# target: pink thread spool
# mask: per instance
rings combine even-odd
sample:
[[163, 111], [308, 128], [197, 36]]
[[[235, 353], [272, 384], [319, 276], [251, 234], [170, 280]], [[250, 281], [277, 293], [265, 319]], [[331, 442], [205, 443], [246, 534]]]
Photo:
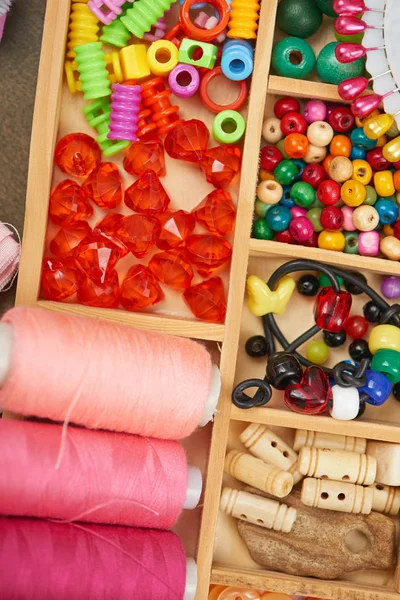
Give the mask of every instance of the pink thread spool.
[[338, 85], [338, 92], [340, 96], [343, 100], [348, 101], [352, 100], [362, 94], [367, 88], [370, 82], [384, 75], [391, 73], [391, 71], [389, 70], [376, 76], [369, 79], [361, 76], [345, 80]]
[[366, 48], [359, 44], [342, 42], [337, 45], [335, 49], [335, 54], [336, 58], [340, 63], [345, 64], [353, 62], [365, 56], [367, 52], [384, 49], [384, 47], [376, 47]]
[[167, 29], [167, 27], [164, 16], [163, 18], [158, 19], [156, 23], [152, 27], [150, 33], [145, 33], [143, 37], [148, 41], [153, 42], [163, 38]]
[[115, 140], [128, 140], [133, 142], [137, 140], [138, 122], [138, 116], [141, 97], [141, 87], [137, 85], [112, 84], [112, 90], [111, 107], [110, 124], [108, 138]]
[[93, 14], [103, 23], [108, 26], [118, 15], [122, 13], [122, 6], [126, 0], [89, 0], [88, 5]]
[[354, 115], [359, 118], [363, 118], [367, 116], [380, 106], [384, 99], [393, 94], [399, 92], [398, 88], [383, 95], [373, 94], [368, 95], [357, 98], [352, 101], [351, 105], [351, 109]]
[[[174, 94], [179, 97], [188, 98], [194, 95], [198, 91], [200, 84], [200, 75], [194, 66], [185, 64], [179, 64], [169, 73], [168, 82], [169, 86]], [[182, 83], [177, 80], [181, 79]], [[186, 80], [189, 83], [185, 83]]]
[[342, 35], [354, 35], [365, 32], [368, 29], [383, 29], [383, 27], [376, 27], [369, 25], [364, 21], [352, 15], [343, 15], [338, 17], [335, 21], [335, 28], [336, 32]]
[[378, 9], [374, 9], [368, 8], [365, 4], [364, 0], [334, 0], [333, 5], [333, 10], [339, 15], [343, 15], [347, 14], [356, 15], [369, 11], [378, 12], [385, 12]]
[[15, 240], [12, 232], [5, 224], [0, 222], [0, 291], [4, 291], [7, 289], [7, 285], [12, 284], [18, 269], [21, 247], [20, 242]]

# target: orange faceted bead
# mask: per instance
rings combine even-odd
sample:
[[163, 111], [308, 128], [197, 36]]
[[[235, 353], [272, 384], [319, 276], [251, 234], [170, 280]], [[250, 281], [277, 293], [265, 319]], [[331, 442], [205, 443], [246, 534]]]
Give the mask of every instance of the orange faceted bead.
[[122, 284], [120, 295], [120, 303], [126, 310], [133, 311], [137, 311], [155, 304], [161, 301], [165, 297], [157, 280], [151, 271], [143, 265], [137, 265], [130, 268], [125, 279]]
[[42, 274], [41, 283], [43, 294], [47, 299], [54, 301], [61, 301], [71, 296], [77, 292], [80, 284], [81, 276], [79, 272], [73, 265], [72, 261], [66, 260], [55, 259], [47, 257], [43, 259], [42, 268]]
[[125, 195], [125, 204], [134, 211], [150, 215], [165, 212], [170, 202], [170, 200], [158, 177], [154, 171], [148, 170], [140, 176], [138, 180], [127, 189]]
[[191, 234], [195, 226], [195, 219], [191, 214], [182, 210], [167, 212], [159, 216], [161, 224], [161, 230], [157, 245], [160, 249], [167, 250], [182, 246]]
[[202, 276], [207, 277], [214, 271], [228, 262], [231, 257], [232, 251], [232, 246], [228, 241], [211, 234], [204, 235], [193, 235], [188, 238], [186, 244], [186, 249], [188, 258], [195, 267], [198, 273]]
[[241, 162], [241, 151], [237, 146], [229, 145], [230, 146], [217, 146], [206, 151], [201, 165], [208, 182], [217, 188], [222, 188], [228, 186], [239, 171]]
[[92, 172], [86, 180], [82, 187], [86, 193], [89, 199], [96, 203], [101, 209], [114, 209], [121, 203], [123, 195], [122, 179], [117, 166], [111, 162], [105, 162], [99, 164]]
[[104, 234], [108, 236], [112, 236], [115, 235], [124, 218], [124, 216], [120, 214], [116, 213], [109, 213], [99, 222], [95, 226], [93, 230], [95, 234]]
[[196, 119], [186, 121], [182, 121], [175, 126], [167, 135], [165, 139], [165, 151], [173, 158], [195, 163], [202, 163], [209, 138], [209, 132], [204, 122]]
[[150, 249], [157, 241], [159, 237], [161, 228], [160, 222], [157, 218], [145, 215], [137, 214], [125, 217], [117, 231], [117, 235], [123, 243], [136, 257], [141, 258], [145, 256]]
[[155, 254], [151, 259], [148, 266], [149, 269], [160, 282], [173, 288], [182, 291], [189, 287], [194, 276], [193, 271], [189, 263], [182, 258], [178, 250], [170, 250], [172, 251]]
[[212, 233], [224, 236], [232, 232], [235, 223], [236, 211], [232, 201], [231, 195], [225, 190], [220, 189], [212, 192], [194, 209], [192, 213], [198, 223]]
[[61, 226], [68, 226], [85, 220], [92, 215], [93, 211], [92, 207], [89, 203], [85, 192], [78, 184], [68, 179], [63, 181], [58, 185], [50, 196], [49, 211], [50, 219], [55, 223]]
[[157, 176], [161, 177], [166, 175], [164, 151], [163, 145], [160, 138], [148, 136], [138, 141], [131, 144], [126, 153], [123, 163], [124, 168], [129, 174], [140, 176], [146, 171], [151, 170], [155, 172]]
[[309, 143], [308, 139], [305, 135], [298, 133], [292, 133], [287, 135], [284, 141], [284, 151], [289, 158], [301, 159], [306, 155]]
[[75, 260], [82, 273], [98, 285], [102, 285], [112, 276], [112, 272], [114, 268], [121, 256], [118, 247], [113, 244], [103, 236], [98, 238], [94, 238], [86, 243], [81, 244], [76, 254]]
[[55, 161], [57, 165], [63, 172], [76, 177], [87, 177], [97, 166], [101, 160], [101, 150], [94, 138], [88, 135], [81, 133], [73, 133], [63, 137], [56, 145], [55, 154]]
[[86, 238], [90, 236], [92, 232], [88, 224], [84, 221], [82, 221], [67, 227], [60, 229], [54, 238], [50, 241], [50, 251], [55, 257], [62, 258], [69, 256], [73, 256], [82, 241]]
[[103, 284], [98, 284], [86, 277], [83, 278], [77, 294], [78, 300], [81, 304], [91, 306], [103, 308], [114, 308], [118, 307], [119, 301], [119, 282], [117, 273], [114, 269], [109, 275], [109, 277]]
[[192, 312], [199, 319], [210, 322], [220, 323], [224, 321], [226, 312], [226, 301], [223, 280], [219, 277], [215, 277], [190, 287], [184, 292], [183, 296]]

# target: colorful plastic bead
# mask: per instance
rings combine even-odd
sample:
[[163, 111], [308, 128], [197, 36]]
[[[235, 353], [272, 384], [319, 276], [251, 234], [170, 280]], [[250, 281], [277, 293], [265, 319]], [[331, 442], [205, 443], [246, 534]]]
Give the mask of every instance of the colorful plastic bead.
[[271, 384], [275, 389], [284, 390], [290, 385], [294, 385], [298, 383], [302, 380], [303, 372], [299, 362], [296, 357], [292, 354], [284, 352], [279, 352], [269, 356], [267, 363], [266, 375]]
[[301, 382], [287, 386], [285, 390], [284, 399], [285, 404], [293, 411], [302, 414], [313, 415], [323, 413], [328, 405], [330, 398], [330, 388], [327, 376], [321, 368], [317, 366], [310, 366], [305, 371]]
[[375, 173], [374, 178], [374, 186], [378, 196], [382, 197], [386, 197], [394, 195], [396, 191], [394, 185], [392, 172], [387, 170], [388, 171], [382, 171]]
[[[102, 30], [102, 34], [99, 39], [104, 43], [113, 46], [121, 48], [127, 45], [130, 38], [131, 34], [122, 22], [121, 17], [126, 15], [126, 11], [131, 7], [131, 3], [126, 3], [125, 6], [127, 8], [123, 8], [121, 14], [108, 25], [103, 26]], [[97, 41], [95, 40], [87, 40], [90, 41]], [[75, 6], [75, 3], [72, 5]]]
[[[332, 285], [330, 278], [324, 273], [320, 273], [319, 278], [319, 283], [321, 287], [321, 288], [326, 287], [331, 287]], [[340, 276], [335, 276], [335, 280], [336, 280], [339, 286], [343, 286], [344, 282], [343, 278], [339, 277]]]
[[[200, 41], [184, 38], [181, 43], [179, 48], [178, 59], [179, 63], [183, 63], [212, 70], [214, 68], [217, 57], [218, 50], [216, 45]], [[195, 57], [199, 55], [199, 59]]]
[[[161, 39], [153, 42], [149, 47], [147, 51], [147, 63], [152, 73], [157, 76], [165, 76], [171, 72], [171, 71], [178, 63], [178, 49], [175, 44], [167, 40]], [[180, 60], [179, 62], [186, 62]]]
[[257, 198], [263, 203], [269, 205], [277, 204], [281, 199], [283, 195], [283, 189], [281, 185], [276, 181], [265, 180], [260, 183], [257, 188]]
[[306, 349], [306, 358], [311, 362], [318, 365], [322, 365], [328, 360], [329, 356], [329, 349], [327, 345], [322, 341], [312, 341], [307, 344]]
[[386, 349], [377, 352], [373, 357], [370, 366], [371, 370], [377, 371], [384, 374], [389, 380], [393, 385], [400, 382], [400, 353], [394, 350]]
[[289, 35], [297, 35], [301, 38], [308, 38], [318, 31], [322, 22], [322, 13], [314, 1], [306, 0], [286, 0], [283, 4], [279, 4], [277, 14], [277, 24], [280, 29]]
[[154, 136], [145, 138], [140, 141], [135, 142], [131, 144], [125, 155], [123, 163], [124, 169], [129, 173], [133, 175], [140, 176], [146, 171], [151, 170], [155, 172], [157, 176], [161, 177], [166, 174], [164, 151], [164, 147], [160, 139]]
[[184, 293], [183, 296], [194, 316], [205, 321], [219, 323], [225, 321], [226, 307], [226, 300], [223, 281], [220, 277], [214, 277], [195, 285], [190, 286]]
[[273, 231], [278, 232], [287, 229], [291, 220], [291, 215], [290, 210], [286, 207], [281, 205], [277, 205], [272, 207], [268, 212], [266, 217], [266, 221], [269, 228]]
[[385, 324], [377, 326], [372, 329], [368, 340], [370, 353], [374, 354], [380, 350], [391, 349], [400, 352], [400, 329], [394, 325]]
[[127, 311], [137, 311], [155, 304], [163, 300], [164, 295], [158, 281], [150, 270], [144, 266], [139, 264], [130, 268], [121, 286], [120, 299], [121, 304]]
[[346, 332], [343, 330], [336, 332], [323, 331], [323, 339], [326, 345], [334, 348], [342, 346], [346, 341]]
[[360, 405], [360, 401], [358, 389], [355, 387], [343, 387], [335, 384], [331, 389], [332, 399], [332, 404], [330, 410], [330, 416], [338, 420], [353, 420], [358, 416]]
[[80, 74], [79, 78], [81, 82], [85, 100], [96, 99], [111, 95], [111, 89], [103, 51], [101, 42], [91, 42], [75, 48], [77, 68]]
[[49, 247], [52, 254], [57, 258], [61, 258], [72, 257], [82, 241], [89, 237], [93, 233], [86, 221], [82, 221], [69, 226], [62, 227], [51, 241]]
[[117, 231], [117, 236], [129, 250], [133, 254], [138, 258], [144, 257], [150, 249], [157, 241], [160, 235], [161, 226], [160, 222], [157, 218], [143, 214], [135, 214], [124, 217]]
[[200, 76], [197, 70], [191, 65], [179, 64], [171, 70], [168, 79], [168, 84], [175, 96], [186, 98], [192, 97], [198, 90], [200, 85]]
[[234, 177], [239, 172], [241, 161], [241, 150], [236, 146], [217, 146], [206, 151], [201, 165], [207, 180], [210, 184], [217, 188], [223, 188], [230, 184]]
[[356, 229], [362, 232], [374, 230], [377, 226], [379, 222], [380, 216], [378, 210], [373, 206], [363, 205], [356, 208], [353, 213], [353, 223]]
[[320, 292], [317, 298], [314, 311], [315, 323], [322, 329], [332, 332], [336, 332], [343, 329], [350, 312], [352, 301], [352, 297], [348, 292], [344, 291], [335, 292], [333, 288], [329, 287], [325, 287]]
[[90, 199], [96, 203], [99, 207], [107, 210], [116, 208], [121, 203], [123, 195], [122, 178], [116, 165], [110, 162], [105, 162], [99, 164], [89, 176], [83, 185], [82, 188]]
[[306, 275], [301, 276], [297, 282], [296, 286], [299, 293], [303, 296], [310, 297], [314, 296], [318, 293], [320, 285], [318, 278], [313, 275], [309, 274], [304, 274]]
[[392, 163], [400, 160], [400, 137], [396, 137], [388, 142], [383, 148], [383, 155], [385, 159]]
[[352, 207], [356, 207], [360, 206], [364, 202], [366, 195], [366, 190], [364, 185], [358, 181], [352, 180], [348, 180], [343, 183], [341, 190], [341, 198], [344, 203], [348, 206]]
[[358, 254], [359, 250], [359, 233], [356, 231], [347, 231], [344, 233], [345, 239], [345, 245], [344, 252], [348, 254]]
[[190, 265], [182, 256], [179, 250], [171, 250], [171, 251], [155, 254], [151, 259], [149, 263], [148, 268], [160, 282], [179, 291], [183, 291], [189, 287], [194, 276], [193, 271]]
[[164, 14], [171, 6], [174, 0], [157, 0], [157, 2], [153, 2], [150, 0], [144, 0], [140, 6], [135, 3], [127, 11], [125, 16], [120, 18], [122, 22], [130, 32], [138, 38], [143, 38], [145, 33], [149, 32], [151, 28]]
[[92, 137], [82, 133], [74, 133], [64, 136], [57, 144], [55, 150], [54, 158], [57, 165], [61, 171], [75, 177], [86, 177], [97, 167], [101, 159], [101, 152], [99, 146]]
[[356, 315], [348, 318], [345, 324], [344, 328], [348, 336], [354, 340], [363, 338], [366, 334], [368, 330], [368, 321], [364, 317]]
[[395, 276], [389, 276], [385, 277], [381, 283], [381, 291], [384, 297], [391, 299], [396, 299], [400, 298], [400, 278]]
[[345, 246], [345, 237], [342, 232], [338, 231], [331, 232], [327, 231], [322, 231], [318, 237], [318, 247], [322, 249], [336, 251], [340, 252], [344, 250]]
[[[272, 53], [271, 64], [277, 75], [285, 77], [300, 79], [307, 79], [315, 68], [316, 60], [315, 54], [310, 44], [303, 39], [292, 37], [286, 37], [274, 45]], [[296, 60], [292, 59], [296, 56]]]
[[[361, 295], [363, 292], [359, 285], [353, 283], [349, 281], [344, 281], [344, 285], [346, 290], [353, 295]], [[364, 283], [367, 284], [367, 280], [365, 276], [361, 273], [360, 272], [350, 271], [351, 276], [352, 275]]]
[[224, 45], [221, 60], [221, 65], [222, 71], [227, 78], [234, 81], [240, 81], [249, 77], [253, 71], [254, 61], [253, 57], [254, 51], [250, 43], [244, 40], [228, 40]]
[[366, 370], [365, 376], [367, 381], [365, 385], [359, 388], [359, 392], [369, 395], [365, 400], [367, 403], [375, 406], [379, 406], [386, 402], [390, 395], [391, 395], [392, 387], [391, 383], [387, 377], [381, 373], [373, 370]]
[[376, 231], [370, 231], [368, 232], [361, 232], [359, 235], [359, 253], [363, 256], [377, 256], [379, 252], [379, 233]]
[[141, 92], [141, 87], [136, 85], [132, 85], [112, 84], [111, 112], [108, 137], [113, 140], [128, 140], [132, 142], [137, 141], [138, 120]]
[[213, 121], [212, 132], [215, 139], [219, 142], [225, 144], [234, 144], [240, 140], [244, 135], [246, 124], [244, 119], [239, 112], [231, 110], [225, 110], [217, 114]]
[[55, 189], [50, 196], [49, 211], [49, 216], [51, 220], [58, 225], [63, 226], [69, 226], [85, 220], [91, 216], [93, 212], [92, 206], [90, 205], [85, 191], [76, 183], [68, 179], [61, 182]]
[[195, 219], [192, 215], [182, 210], [176, 211], [168, 211], [160, 215], [159, 218], [161, 225], [161, 229], [159, 237], [156, 242], [158, 249], [167, 250], [183, 246], [187, 239], [192, 233], [195, 226]]
[[186, 249], [187, 257], [192, 265], [196, 268], [197, 272], [203, 277], [207, 277], [217, 269], [223, 266], [230, 260], [232, 253], [232, 246], [228, 241], [210, 233], [206, 234], [192, 235], [186, 240]]
[[75, 254], [75, 261], [82, 274], [90, 279], [96, 284], [101, 286], [113, 276], [113, 271], [117, 263], [120, 259], [126, 253], [126, 249], [122, 250], [104, 236], [100, 236], [99, 238], [89, 239], [80, 244]]
[[348, 349], [350, 356], [354, 361], [359, 362], [364, 358], [372, 359], [372, 356], [368, 347], [368, 342], [362, 339], [360, 340], [355, 340], [350, 344]]
[[41, 288], [45, 298], [54, 301], [62, 301], [76, 293], [79, 287], [81, 279], [81, 274], [76, 268], [74, 262], [67, 259], [63, 260], [45, 257], [42, 264]]
[[249, 338], [246, 343], [245, 346], [246, 353], [250, 356], [254, 358], [259, 358], [268, 355], [268, 348], [266, 340], [264, 336], [260, 335], [256, 335]]
[[125, 192], [125, 203], [131, 210], [148, 215], [155, 215], [166, 211], [168, 207], [170, 200], [157, 175], [152, 170], [148, 170], [141, 175]]

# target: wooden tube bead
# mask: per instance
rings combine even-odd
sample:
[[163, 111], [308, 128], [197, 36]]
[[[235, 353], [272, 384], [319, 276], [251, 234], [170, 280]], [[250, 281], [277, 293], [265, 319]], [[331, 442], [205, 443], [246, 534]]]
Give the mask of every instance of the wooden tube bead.
[[375, 511], [392, 515], [397, 515], [400, 511], [400, 488], [386, 486], [376, 483], [370, 486], [373, 491], [373, 504], [372, 509]]
[[298, 469], [298, 461], [295, 462], [288, 470], [288, 471], [293, 477], [293, 484], [295, 485], [304, 478], [304, 476]]
[[311, 446], [322, 449], [343, 450], [350, 452], [354, 452], [362, 454], [365, 453], [367, 443], [366, 439], [349, 436], [302, 430], [297, 430], [296, 433], [293, 447], [296, 452], [300, 451], [303, 446], [311, 447]]
[[353, 484], [326, 480], [308, 478], [303, 481], [301, 496], [301, 500], [304, 505], [329, 510], [358, 514], [369, 514], [372, 510], [373, 497], [374, 493], [372, 488]]
[[237, 451], [230, 451], [225, 458], [225, 471], [237, 479], [262, 491], [281, 498], [287, 496], [291, 491], [293, 487], [293, 476], [289, 473], [266, 463], [259, 459], [249, 454]]
[[303, 447], [299, 455], [298, 470], [305, 475], [323, 479], [325, 478], [337, 481], [344, 481], [364, 485], [369, 485], [375, 482], [377, 469], [376, 459], [372, 456], [362, 454], [343, 451], [329, 450], [324, 450], [312, 447]]
[[226, 487], [223, 490], [220, 502], [220, 509], [236, 518], [270, 529], [277, 531], [290, 532], [296, 520], [297, 514], [296, 509], [289, 507], [285, 504], [281, 504], [277, 501], [246, 492]]
[[239, 438], [248, 450], [255, 456], [270, 464], [274, 465], [283, 470], [288, 470], [293, 464], [297, 462], [297, 453], [276, 434], [272, 431], [268, 430], [266, 426], [252, 423], [240, 434]]

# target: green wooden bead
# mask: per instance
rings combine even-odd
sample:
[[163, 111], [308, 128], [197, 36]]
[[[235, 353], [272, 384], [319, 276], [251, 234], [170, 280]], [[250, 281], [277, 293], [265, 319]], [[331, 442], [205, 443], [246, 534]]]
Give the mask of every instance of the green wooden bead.
[[396, 351], [392, 350], [380, 350], [373, 356], [370, 367], [371, 370], [377, 371], [386, 375], [393, 385], [400, 382], [400, 353]]
[[371, 206], [375, 204], [377, 200], [377, 194], [374, 188], [373, 187], [368, 185], [369, 186], [365, 186], [366, 192], [366, 197], [363, 203], [364, 204], [369, 205]]
[[212, 132], [215, 140], [223, 144], [235, 144], [243, 137], [246, 125], [244, 118], [239, 112], [232, 110], [223, 110], [215, 116], [212, 128]]
[[[324, 273], [320, 273], [319, 278], [320, 287], [330, 287], [332, 284], [329, 278]], [[340, 286], [344, 285], [344, 281], [342, 277], [337, 276], [335, 278]]]
[[323, 209], [326, 205], [325, 205], [319, 201], [317, 197], [316, 197], [314, 201], [311, 205], [310, 208], [319, 208]]
[[258, 199], [256, 199], [254, 210], [255, 214], [262, 219], [265, 218], [266, 215], [268, 211], [273, 205], [269, 205], [262, 202]]
[[271, 63], [273, 68], [278, 75], [285, 77], [300, 79], [305, 79], [310, 76], [315, 67], [316, 59], [313, 49], [306, 41], [297, 37], [287, 37], [275, 44], [272, 54], [272, 59]]
[[318, 76], [323, 82], [337, 85], [342, 81], [346, 79], [362, 76], [364, 69], [364, 60], [360, 59], [351, 63], [346, 64], [342, 64], [336, 59], [335, 52], [335, 48], [339, 44], [335, 42], [331, 42], [324, 47], [320, 52], [317, 59], [316, 67]]
[[304, 207], [309, 207], [313, 202], [315, 198], [315, 191], [313, 187], [309, 184], [303, 181], [299, 181], [294, 184], [291, 189], [290, 195], [293, 200], [297, 206]]
[[290, 185], [294, 181], [297, 176], [299, 172], [297, 165], [293, 161], [289, 159], [285, 159], [278, 164], [274, 171], [274, 176], [277, 182], [283, 185]]
[[318, 7], [322, 12], [328, 16], [332, 17], [336, 17], [338, 16], [336, 12], [334, 11], [333, 6], [333, 1], [335, 0], [315, 0]]
[[353, 231], [349, 232], [344, 232], [345, 240], [345, 245], [344, 252], [350, 254], [358, 254], [359, 246], [359, 233], [356, 231]]
[[324, 229], [320, 222], [320, 218], [322, 210], [321, 208], [315, 207], [316, 208], [312, 208], [307, 212], [306, 216], [311, 222], [313, 226], [314, 232], [320, 232]]
[[252, 229], [252, 236], [257, 239], [267, 240], [271, 240], [274, 238], [274, 234], [272, 230], [268, 226], [265, 219], [259, 219], [254, 221]]
[[276, 146], [281, 152], [284, 159], [289, 159], [289, 157], [286, 153], [284, 149], [284, 139], [281, 139], [276, 145]]
[[282, 0], [278, 5], [277, 14], [277, 24], [279, 28], [287, 34], [301, 38], [308, 38], [318, 31], [322, 22], [322, 15], [321, 11], [316, 4], [314, 0]]
[[328, 360], [329, 356], [329, 347], [322, 341], [312, 341], [307, 344], [306, 349], [306, 358], [311, 362], [318, 365], [322, 365]]

